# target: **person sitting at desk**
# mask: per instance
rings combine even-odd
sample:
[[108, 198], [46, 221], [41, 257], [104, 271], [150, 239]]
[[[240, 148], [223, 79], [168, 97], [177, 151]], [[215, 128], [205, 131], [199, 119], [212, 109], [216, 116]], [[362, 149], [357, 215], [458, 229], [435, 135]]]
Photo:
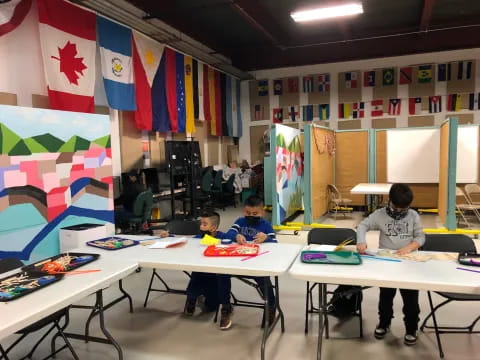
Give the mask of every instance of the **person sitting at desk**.
[[242, 174], [242, 170], [238, 167], [238, 165], [237, 161], [230, 161], [229, 166], [224, 168], [223, 173], [223, 180], [226, 180], [225, 181], [229, 179], [231, 175], [235, 175], [234, 181], [234, 185], [235, 193], [239, 194], [242, 190], [241, 180], [240, 175]]
[[134, 207], [135, 201], [138, 195], [142, 192], [146, 190], [145, 187], [140, 180], [140, 176], [137, 170], [132, 170], [126, 174], [128, 174], [128, 181], [125, 182], [122, 193], [114, 202], [116, 207], [119, 206], [123, 206], [115, 210], [115, 224], [121, 228], [123, 224], [124, 226], [128, 221], [128, 220], [134, 216]]
[[[379, 248], [396, 250], [397, 254], [404, 255], [416, 250], [425, 243], [425, 236], [418, 213], [409, 208], [413, 200], [413, 194], [408, 185], [398, 183], [392, 185], [389, 194], [389, 201], [388, 206], [377, 210], [360, 223], [357, 229], [357, 252], [364, 253], [367, 248], [366, 237], [367, 231], [380, 230]], [[405, 345], [415, 345], [417, 340], [417, 332], [420, 312], [419, 303], [419, 290], [399, 289], [404, 303], [403, 309], [406, 332], [404, 339]], [[390, 324], [393, 317], [393, 301], [397, 289], [391, 288], [380, 288], [380, 295], [378, 308], [379, 322], [374, 333], [376, 339], [383, 339], [389, 330]]]

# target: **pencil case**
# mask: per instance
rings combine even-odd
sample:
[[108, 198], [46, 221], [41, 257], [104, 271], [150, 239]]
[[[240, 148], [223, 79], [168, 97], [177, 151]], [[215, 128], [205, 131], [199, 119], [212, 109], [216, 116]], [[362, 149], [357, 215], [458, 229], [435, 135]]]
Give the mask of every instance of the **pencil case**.
[[465, 252], [463, 253], [459, 253], [458, 258], [458, 262], [463, 265], [476, 266], [480, 267], [480, 254], [473, 252]]

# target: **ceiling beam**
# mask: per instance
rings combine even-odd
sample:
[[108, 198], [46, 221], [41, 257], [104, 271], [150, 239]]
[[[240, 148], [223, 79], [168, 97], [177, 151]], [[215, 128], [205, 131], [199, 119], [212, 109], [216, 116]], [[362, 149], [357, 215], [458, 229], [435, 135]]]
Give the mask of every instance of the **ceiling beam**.
[[429, 27], [433, 8], [435, 3], [435, 0], [424, 0], [423, 8], [422, 10], [419, 28], [420, 31], [427, 31]]

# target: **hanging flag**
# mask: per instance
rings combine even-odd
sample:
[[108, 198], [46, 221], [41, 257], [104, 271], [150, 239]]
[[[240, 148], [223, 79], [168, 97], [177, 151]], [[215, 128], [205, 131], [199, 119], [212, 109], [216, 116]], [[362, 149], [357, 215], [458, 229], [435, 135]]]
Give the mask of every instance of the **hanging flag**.
[[226, 125], [226, 130], [223, 135], [226, 136], [233, 136], [233, 110], [234, 98], [234, 94], [232, 90], [232, 82], [235, 80], [229, 75], [225, 75], [225, 96], [224, 100], [226, 109], [225, 119], [224, 121]]
[[[164, 45], [161, 44], [133, 30], [133, 62], [135, 86], [136, 105], [137, 109], [134, 114], [136, 128], [144, 130], [153, 130], [152, 95], [152, 88], [155, 76], [159, 67], [160, 62], [163, 55]], [[176, 122], [176, 116], [173, 120], [170, 116], [170, 122]], [[165, 72], [167, 78], [168, 72]], [[168, 96], [167, 103], [168, 105]]]
[[409, 114], [412, 115], [416, 115], [421, 114], [422, 110], [422, 98], [420, 97], [415, 97], [413, 98], [409, 98]]
[[235, 92], [236, 98], [236, 109], [237, 121], [236, 132], [235, 130], [235, 126], [234, 129], [234, 136], [239, 138], [242, 137], [243, 133], [242, 121], [241, 112], [241, 88], [240, 80], [236, 78], [236, 88]]
[[412, 67], [402, 67], [401, 69], [400, 67], [399, 78], [399, 84], [410, 84], [412, 81]]
[[44, 68], [50, 104], [51, 109], [93, 113], [94, 107], [95, 67], [96, 47], [96, 14], [62, 0], [38, 0], [40, 39]]
[[216, 116], [215, 120], [216, 132], [216, 136], [222, 136], [222, 132], [223, 128], [222, 126], [223, 120], [222, 97], [222, 88], [221, 73], [217, 70], [214, 71], [215, 87], [215, 114]]
[[441, 96], [430, 96], [429, 99], [429, 113], [437, 113], [442, 111]]
[[[152, 130], [162, 132], [171, 131], [171, 125], [170, 116], [168, 110], [168, 105], [166, 83], [166, 57], [162, 56], [157, 72], [155, 75], [151, 88], [151, 107], [153, 119], [152, 122]], [[134, 58], [134, 61], [141, 61]], [[135, 73], [136, 77], [139, 74]]]
[[330, 116], [329, 105], [330, 104], [320, 104], [319, 107], [319, 120], [328, 120]]
[[15, 29], [19, 25], [21, 24], [30, 10], [32, 2], [32, 0], [14, 0], [10, 1], [0, 1], [0, 36], [4, 35]]
[[268, 96], [268, 80], [260, 80], [258, 81], [257, 82], [258, 96]]
[[447, 79], [447, 64], [438, 64], [437, 67], [437, 81], [446, 81]]
[[313, 82], [313, 76], [304, 76], [303, 79], [303, 92], [305, 93], [309, 93], [313, 92], [313, 87], [314, 89]]
[[381, 99], [377, 100], [372, 100], [371, 103], [371, 116], [382, 116], [383, 114], [383, 100]]
[[236, 84], [236, 79], [230, 75], [229, 79], [230, 79], [231, 101], [231, 122], [229, 132], [229, 136], [233, 137], [237, 137], [238, 132], [237, 123], [237, 113], [239, 104], [237, 103]]
[[299, 120], [299, 110], [298, 106], [289, 106], [288, 109], [289, 119], [294, 122], [298, 120]]
[[480, 93], [476, 94], [474, 93], [470, 93], [469, 96], [469, 110], [479, 110], [480, 108]]
[[388, 114], [391, 115], [400, 115], [401, 105], [401, 99], [390, 99], [389, 102]]
[[203, 78], [203, 105], [204, 117], [205, 121], [207, 124], [207, 126], [210, 126], [211, 121], [210, 100], [210, 92], [209, 87], [210, 89], [209, 74], [209, 66], [206, 64], [202, 64], [202, 67], [203, 71], [202, 70]]
[[460, 61], [456, 64], [458, 64], [457, 71], [457, 79], [460, 80], [467, 80], [471, 78], [472, 66], [472, 61]]
[[281, 108], [274, 108], [273, 111], [273, 123], [282, 123], [283, 121], [283, 109]]
[[291, 93], [298, 93], [299, 91], [298, 89], [299, 85], [299, 81], [298, 77], [291, 77], [293, 78], [288, 78], [288, 92]]
[[181, 53], [175, 51], [176, 71], [176, 97], [177, 101], [178, 123], [178, 133], [186, 133], [186, 109], [185, 86], [185, 56]]
[[340, 103], [339, 106], [339, 113], [338, 117], [340, 118], [347, 119], [351, 117], [351, 104], [349, 103]]
[[356, 72], [345, 72], [345, 88], [356, 88], [358, 87], [358, 83], [357, 74]]
[[327, 74], [322, 74], [318, 76], [318, 91], [321, 92], [326, 92], [330, 91], [330, 74], [325, 73]]
[[186, 123], [185, 132], [191, 134], [195, 132], [195, 126], [194, 122], [195, 118], [194, 99], [193, 74], [193, 60], [191, 56], [184, 56], [184, 74], [185, 96], [185, 111]]
[[221, 100], [221, 113], [222, 115], [220, 127], [222, 136], [227, 136], [228, 134], [228, 120], [227, 118], [228, 114], [227, 101], [227, 97], [231, 95], [231, 94], [227, 95], [227, 76], [224, 72], [219, 72], [220, 74], [220, 78]]
[[192, 59], [192, 76], [193, 96], [194, 117], [194, 119], [199, 119], [199, 105], [198, 84], [198, 61], [194, 59]]
[[201, 121], [206, 121], [204, 107], [205, 102], [204, 97], [204, 82], [205, 84], [204, 77], [204, 64], [200, 62], [197, 62], [198, 85], [198, 115], [197, 119]]
[[432, 65], [420, 65], [418, 68], [418, 83], [430, 83], [432, 80]]
[[303, 121], [313, 121], [313, 105], [304, 105], [302, 108], [303, 117]]
[[375, 79], [376, 73], [373, 69], [373, 71], [368, 71], [364, 72], [364, 87], [374, 87], [375, 85]]
[[382, 75], [383, 83], [382, 81], [383, 86], [389, 86], [394, 84], [394, 70], [395, 72], [394, 68], [385, 68], [387, 69], [382, 69]]
[[452, 65], [453, 64], [449, 63], [447, 65], [447, 81], [451, 81], [452, 69]]
[[124, 110], [131, 111], [136, 110], [135, 90], [134, 85], [132, 57], [132, 44], [131, 40], [132, 34], [132, 30], [100, 16], [97, 16], [97, 24], [98, 40], [100, 51], [102, 72], [103, 80], [109, 107], [119, 110]]
[[217, 119], [216, 92], [215, 70], [208, 66], [208, 76], [209, 96], [210, 121], [209, 123], [210, 129], [210, 134], [214, 136], [217, 135], [217, 127], [216, 123]]
[[447, 109], [449, 111], [458, 111], [460, 110], [462, 106], [462, 102], [461, 95], [459, 94], [450, 94], [449, 96], [448, 94]]
[[274, 81], [274, 95], [282, 95], [283, 93], [283, 80], [281, 79], [277, 79], [275, 80]]
[[264, 110], [265, 110], [263, 105], [254, 105], [254, 120], [256, 121], [263, 120], [265, 119]]
[[352, 114], [354, 119], [360, 118], [364, 118], [364, 111], [365, 105], [364, 107], [364, 102], [356, 102], [354, 103], [353, 104], [353, 109]]

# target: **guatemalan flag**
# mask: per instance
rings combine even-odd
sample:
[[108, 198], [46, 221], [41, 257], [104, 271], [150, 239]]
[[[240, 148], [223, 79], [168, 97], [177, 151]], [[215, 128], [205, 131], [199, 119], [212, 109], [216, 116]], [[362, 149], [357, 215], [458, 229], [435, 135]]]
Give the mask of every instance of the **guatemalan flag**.
[[98, 16], [97, 19], [98, 41], [100, 49], [103, 79], [109, 106], [114, 109], [131, 111], [136, 110], [135, 94], [133, 74], [132, 55], [132, 33], [130, 29], [102, 17]]
[[82, 112], [94, 112], [95, 63], [96, 47], [96, 17], [95, 13], [83, 9], [62, 0], [38, 0], [40, 39], [50, 106], [53, 109]]

